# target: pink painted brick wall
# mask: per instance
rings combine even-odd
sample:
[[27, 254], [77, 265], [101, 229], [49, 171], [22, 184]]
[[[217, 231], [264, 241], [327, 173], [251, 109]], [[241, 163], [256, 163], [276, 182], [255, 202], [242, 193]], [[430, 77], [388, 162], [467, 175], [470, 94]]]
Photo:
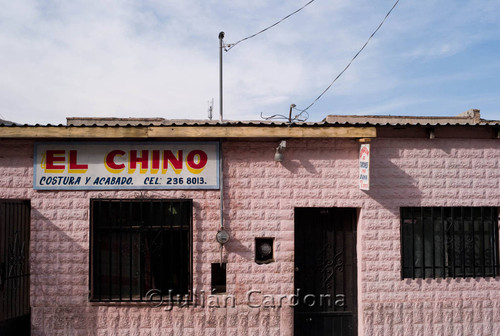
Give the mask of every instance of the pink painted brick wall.
[[[254, 309], [246, 305], [246, 292], [251, 289], [274, 295], [293, 293], [294, 227], [294, 207], [355, 207], [361, 209], [358, 224], [358, 257], [359, 335], [500, 335], [500, 279], [466, 279], [400, 280], [400, 248], [399, 207], [404, 206], [500, 206], [499, 170], [500, 146], [497, 140], [376, 139], [372, 141], [371, 190], [365, 193], [357, 188], [359, 144], [352, 140], [289, 140], [282, 164], [273, 161], [276, 142], [224, 142], [225, 203], [225, 223], [232, 236], [224, 255], [227, 262], [227, 290], [240, 304], [235, 308], [175, 308], [170, 312], [144, 305], [110, 305], [88, 302], [89, 198], [134, 198], [138, 191], [37, 191], [32, 190], [33, 142], [0, 141], [0, 198], [30, 198], [32, 205], [31, 244], [31, 283], [32, 331], [36, 335], [293, 335], [293, 311], [290, 307]], [[191, 198], [194, 202], [193, 257], [194, 269], [193, 280], [194, 288], [208, 293], [210, 288], [210, 263], [219, 261], [219, 249], [213, 238], [219, 224], [219, 191], [145, 191], [150, 198]], [[267, 265], [254, 264], [254, 237], [275, 236], [275, 262]]]

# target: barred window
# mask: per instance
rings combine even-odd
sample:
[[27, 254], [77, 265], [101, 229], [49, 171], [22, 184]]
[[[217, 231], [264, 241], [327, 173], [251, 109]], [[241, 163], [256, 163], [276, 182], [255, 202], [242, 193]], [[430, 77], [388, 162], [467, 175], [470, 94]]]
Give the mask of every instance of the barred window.
[[192, 238], [192, 200], [99, 200], [91, 200], [90, 279], [90, 301], [146, 301], [148, 291], [154, 289], [173, 296], [188, 294], [192, 284]]
[[401, 242], [402, 264], [402, 278], [409, 278], [484, 277], [495, 277], [498, 273], [498, 208], [494, 207], [406, 207], [401, 209]]

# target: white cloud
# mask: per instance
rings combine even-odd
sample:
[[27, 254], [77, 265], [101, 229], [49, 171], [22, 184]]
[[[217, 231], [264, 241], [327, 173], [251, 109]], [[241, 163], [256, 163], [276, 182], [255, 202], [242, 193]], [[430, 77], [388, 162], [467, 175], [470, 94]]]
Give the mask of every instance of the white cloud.
[[[214, 97], [218, 111], [218, 32], [226, 31], [226, 42], [235, 42], [260, 30], [306, 3], [255, 1], [209, 1], [189, 0], [163, 1], [159, 0], [61, 1], [0, 0], [0, 61], [2, 65], [0, 80], [0, 113], [4, 118], [22, 122], [63, 123], [66, 116], [118, 116], [182, 118], [206, 118], [207, 101]], [[393, 2], [360, 0], [353, 2], [336, 0], [315, 2], [296, 15], [267, 32], [240, 44], [224, 55], [224, 90], [226, 117], [232, 119], [257, 119], [261, 111], [267, 114], [288, 112], [290, 103], [309, 105], [342, 69], [363, 44], [389, 9]], [[351, 103], [344, 112], [380, 111], [414, 106], [415, 102], [430, 103], [426, 97], [416, 98], [415, 86], [427, 82], [429, 68], [416, 76], [413, 68], [469, 52], [473, 46], [498, 37], [498, 22], [499, 6], [492, 0], [484, 0], [479, 7], [475, 1], [462, 1], [460, 6], [451, 0], [439, 1], [423, 0], [419, 2], [401, 2], [377, 35], [350, 68], [311, 111], [312, 120], [321, 120], [333, 106], [340, 106], [347, 101]], [[444, 85], [456, 85], [457, 78], [434, 67], [433, 75]], [[464, 78], [471, 78], [470, 72], [463, 71]]]

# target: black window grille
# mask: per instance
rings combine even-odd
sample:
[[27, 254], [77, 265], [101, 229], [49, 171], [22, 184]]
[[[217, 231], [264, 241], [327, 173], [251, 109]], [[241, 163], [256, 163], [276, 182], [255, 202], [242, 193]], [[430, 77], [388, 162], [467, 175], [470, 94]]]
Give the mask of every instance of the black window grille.
[[146, 294], [151, 290], [159, 291], [165, 299], [179, 295], [184, 298], [189, 295], [192, 284], [192, 200], [100, 200], [91, 200], [90, 280], [90, 301], [146, 301], [152, 298]]
[[495, 277], [498, 273], [498, 208], [494, 207], [406, 207], [401, 209], [401, 242], [402, 264], [402, 278], [409, 278], [484, 277]]

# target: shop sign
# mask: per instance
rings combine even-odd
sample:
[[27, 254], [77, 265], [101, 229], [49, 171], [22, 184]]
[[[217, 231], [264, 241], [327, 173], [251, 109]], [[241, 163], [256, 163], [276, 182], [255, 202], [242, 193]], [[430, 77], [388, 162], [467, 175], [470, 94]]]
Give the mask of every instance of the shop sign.
[[34, 189], [43, 190], [66, 190], [141, 189], [219, 189], [219, 142], [158, 142], [150, 143], [128, 142], [114, 142], [92, 143], [74, 142], [76, 143], [35, 143], [34, 172]]
[[359, 163], [359, 188], [362, 190], [369, 190], [370, 184], [370, 174], [369, 170], [370, 162], [370, 144], [363, 144], [360, 146]]

